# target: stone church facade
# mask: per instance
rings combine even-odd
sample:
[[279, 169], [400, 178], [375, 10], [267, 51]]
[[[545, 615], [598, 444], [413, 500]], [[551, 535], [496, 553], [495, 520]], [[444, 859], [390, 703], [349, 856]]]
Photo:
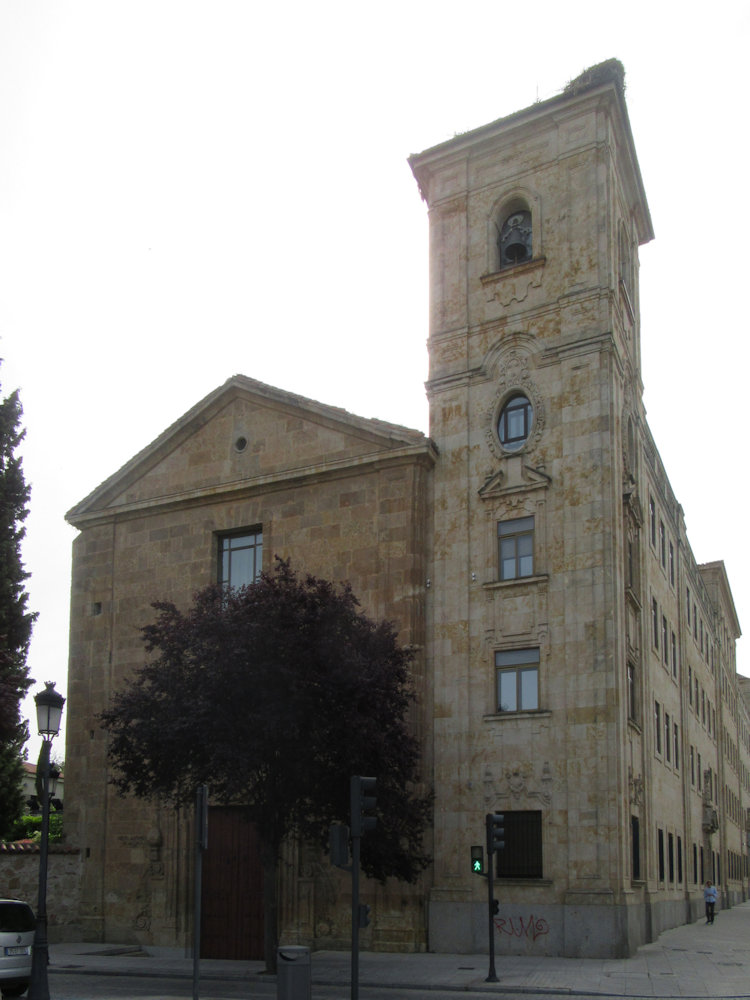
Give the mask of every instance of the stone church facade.
[[[415, 681], [421, 699], [412, 721], [424, 745], [424, 778], [434, 787], [433, 864], [418, 887], [368, 886], [374, 921], [362, 937], [366, 948], [487, 951], [486, 882], [470, 872], [470, 847], [483, 841], [484, 814], [505, 813], [506, 848], [497, 855], [496, 947], [500, 953], [625, 956], [663, 930], [697, 916], [706, 877], [718, 882], [726, 905], [747, 898], [746, 808], [750, 805], [750, 720], [736, 674], [735, 645], [740, 629], [723, 563], [695, 565], [682, 516], [646, 421], [642, 398], [637, 248], [654, 237], [623, 95], [622, 68], [614, 61], [588, 72], [555, 97], [410, 158], [430, 219], [429, 435], [356, 416], [237, 376], [215, 391], [67, 515], [79, 531], [73, 555], [66, 823], [83, 854], [81, 929], [91, 939], [188, 949], [191, 939], [191, 821], [169, 810], [118, 798], [107, 784], [106, 743], [96, 716], [144, 654], [137, 629], [151, 619], [150, 602], [164, 598], [185, 607], [196, 589], [225, 575], [234, 549], [238, 567], [250, 552], [267, 569], [276, 553], [315, 575], [350, 581], [367, 613], [395, 621], [402, 641], [416, 648]], [[289, 844], [281, 871], [284, 939], [321, 947], [347, 946], [347, 881], [315, 853]]]

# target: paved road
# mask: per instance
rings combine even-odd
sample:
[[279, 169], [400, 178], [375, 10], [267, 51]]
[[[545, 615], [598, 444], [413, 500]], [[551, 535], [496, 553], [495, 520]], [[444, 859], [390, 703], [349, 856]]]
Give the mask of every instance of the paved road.
[[[720, 913], [714, 925], [706, 926], [704, 920], [667, 931], [629, 959], [581, 959], [497, 956], [498, 984], [485, 984], [489, 960], [486, 955], [400, 954], [364, 953], [360, 955], [360, 1000], [411, 1000], [420, 996], [435, 1000], [456, 1000], [457, 994], [470, 992], [481, 998], [518, 997], [612, 998], [717, 998], [750, 1000], [750, 902]], [[147, 953], [134, 946], [79, 944], [50, 945], [50, 993], [52, 1000], [103, 1000], [127, 997], [149, 1000], [193, 999], [192, 961], [172, 955]], [[276, 978], [263, 975], [263, 962], [203, 960], [198, 1000], [233, 1000], [238, 997], [266, 999], [277, 997]], [[315, 952], [312, 956], [312, 1000], [349, 1000], [350, 955], [343, 952]]]
[[[49, 982], [51, 1000], [176, 1000], [180, 998], [193, 999], [192, 980], [184, 977], [175, 978], [106, 974], [50, 973]], [[237, 1000], [241, 998], [256, 998], [260, 1000], [277, 1000], [277, 981], [259, 978], [255, 981], [214, 980], [200, 982], [198, 994], [199, 1000]], [[459, 988], [451, 990], [417, 987], [376, 987], [360, 986], [359, 992], [360, 1000], [414, 1000], [425, 995], [430, 1000], [454, 1000], [464, 991]], [[313, 984], [312, 1000], [350, 1000], [350, 986]], [[614, 995], [583, 993], [564, 992], [565, 1000], [623, 1000]], [[524, 989], [523, 1000], [550, 1000], [551, 993], [546, 990], [535, 992]], [[484, 992], [472, 988], [471, 996], [481, 1000], [499, 996], [496, 986]], [[516, 988], [499, 989], [505, 998], [520, 995]]]

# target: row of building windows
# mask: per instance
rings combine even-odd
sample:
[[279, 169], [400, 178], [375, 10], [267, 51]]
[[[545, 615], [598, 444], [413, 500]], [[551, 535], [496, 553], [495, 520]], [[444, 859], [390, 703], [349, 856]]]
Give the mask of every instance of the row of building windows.
[[687, 681], [688, 691], [688, 701], [696, 716], [712, 737], [716, 739], [716, 715], [715, 708], [703, 687], [699, 684], [698, 677], [693, 675], [693, 669], [689, 664]]
[[[671, 586], [674, 588], [676, 575], [675, 550], [673, 541], [668, 537], [664, 521], [657, 516], [657, 509], [653, 495], [649, 495], [649, 532], [652, 549], [657, 553], [661, 566], [667, 575]], [[658, 521], [658, 535], [657, 532], [657, 519]]]
[[697, 791], [703, 794], [708, 801], [712, 801], [714, 797], [716, 783], [714, 777], [714, 771], [709, 767], [704, 771], [701, 753], [692, 744], [689, 749], [691, 786], [697, 789]]
[[[658, 880], [662, 883], [679, 885], [683, 883], [683, 846], [681, 837], [657, 827], [657, 850]], [[716, 852], [708, 852], [708, 858], [705, 857], [703, 845], [692, 843], [692, 859], [691, 882], [700, 886], [708, 879], [719, 885], [721, 881], [721, 855]], [[741, 881], [748, 874], [748, 858], [728, 850], [727, 857], [728, 879]], [[641, 876], [635, 874], [636, 865], [634, 856], [634, 868], [633, 877], [637, 879]]]
[[[537, 810], [504, 811], [504, 833], [505, 847], [495, 854], [495, 873], [499, 879], [543, 879], [542, 812]], [[657, 874], [659, 883], [679, 885], [688, 880], [697, 885], [702, 884], [709, 878], [718, 884], [721, 880], [721, 854], [709, 851], [706, 859], [703, 845], [692, 843], [691, 871], [686, 873], [682, 835], [657, 827]], [[641, 880], [640, 821], [634, 815], [631, 819], [632, 874], [634, 880]], [[730, 880], [740, 880], [747, 875], [750, 868], [747, 857], [728, 850], [727, 855], [728, 876]]]
[[726, 815], [739, 829], [744, 829], [744, 819], [742, 806], [740, 801], [736, 794], [726, 784], [723, 789], [723, 807]]
[[660, 612], [656, 597], [652, 597], [651, 615], [652, 619], [652, 642], [657, 653], [660, 649], [664, 665], [667, 669], [671, 669], [672, 674], [676, 679], [678, 674], [677, 641], [676, 634], [669, 623], [666, 616]]
[[665, 763], [672, 764], [676, 770], [680, 768], [679, 733], [679, 726], [663, 708], [659, 701], [654, 701], [655, 742], [655, 752]]
[[728, 729], [724, 726], [723, 733], [724, 755], [731, 768], [739, 775], [742, 767], [738, 745], [732, 738]]
[[686, 615], [688, 630], [692, 630], [693, 639], [699, 647], [701, 655], [709, 666], [714, 670], [714, 659], [713, 652], [709, 638], [709, 631], [707, 625], [704, 629], [703, 617], [699, 616], [696, 602], [691, 597], [690, 587], [686, 587]]

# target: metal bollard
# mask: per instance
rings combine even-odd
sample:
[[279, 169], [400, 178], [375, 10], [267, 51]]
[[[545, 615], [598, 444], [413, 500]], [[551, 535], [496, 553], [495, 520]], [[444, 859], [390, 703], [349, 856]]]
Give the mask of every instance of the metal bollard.
[[277, 949], [277, 1000], [311, 1000], [311, 961], [309, 948], [300, 946], [282, 946]]

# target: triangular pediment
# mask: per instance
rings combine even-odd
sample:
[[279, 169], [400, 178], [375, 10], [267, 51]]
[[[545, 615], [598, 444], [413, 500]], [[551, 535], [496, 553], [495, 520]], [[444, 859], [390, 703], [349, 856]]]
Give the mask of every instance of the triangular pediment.
[[543, 469], [536, 469], [525, 464], [520, 456], [508, 457], [501, 469], [489, 474], [483, 484], [478, 490], [478, 494], [483, 500], [494, 499], [510, 493], [522, 491], [527, 492], [534, 489], [548, 488], [551, 482], [550, 478]]
[[220, 494], [310, 478], [315, 475], [334, 474], [385, 455], [416, 452], [432, 452], [433, 447], [423, 433], [381, 421], [360, 417], [240, 375], [233, 377], [193, 407], [162, 434], [67, 513], [66, 520], [77, 526], [101, 517]]

